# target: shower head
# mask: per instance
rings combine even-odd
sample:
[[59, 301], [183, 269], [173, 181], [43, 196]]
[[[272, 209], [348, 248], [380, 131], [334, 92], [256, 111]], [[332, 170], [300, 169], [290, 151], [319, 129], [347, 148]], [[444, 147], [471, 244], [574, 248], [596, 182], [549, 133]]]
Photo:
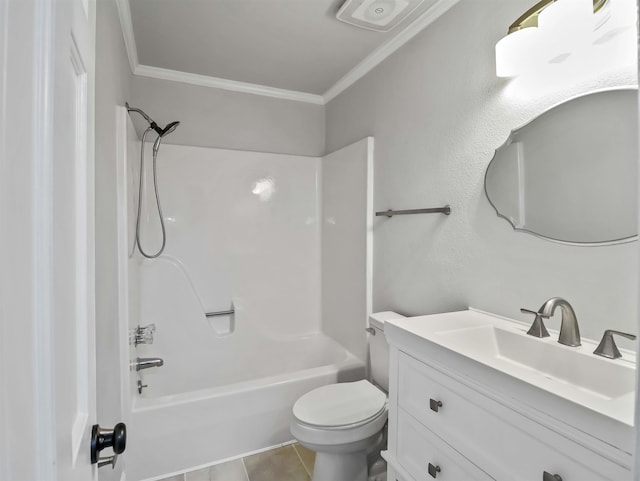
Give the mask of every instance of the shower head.
[[180, 123], [179, 121], [175, 121], [170, 123], [163, 129], [158, 128], [153, 130], [159, 133], [154, 143], [153, 150], [154, 155], [157, 154], [163, 137], [173, 132], [177, 127]]
[[170, 123], [160, 132], [158, 132], [161, 138], [162, 137], [171, 133], [177, 128], [180, 123], [179, 121], [175, 121]]

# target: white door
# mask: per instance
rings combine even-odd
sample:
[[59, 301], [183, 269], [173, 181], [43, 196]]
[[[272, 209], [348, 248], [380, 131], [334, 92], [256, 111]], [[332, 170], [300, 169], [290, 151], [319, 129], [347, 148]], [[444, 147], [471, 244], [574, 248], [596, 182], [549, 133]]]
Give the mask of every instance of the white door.
[[93, 25], [87, 0], [55, 0], [53, 81], [53, 117], [52, 202], [53, 214], [52, 237], [52, 267], [53, 287], [52, 292], [55, 381], [56, 453], [58, 479], [66, 481], [86, 481], [97, 479], [96, 472], [90, 461], [90, 446], [91, 426], [96, 423], [94, 326], [95, 322], [94, 282], [94, 216], [93, 187], [94, 183], [92, 147], [90, 137], [93, 125], [89, 93], [94, 54]]
[[95, 0], [0, 0], [0, 252], [0, 393], [0, 481], [97, 481], [97, 466], [90, 463], [90, 441], [92, 426], [96, 422], [94, 314], [94, 230], [93, 103]]

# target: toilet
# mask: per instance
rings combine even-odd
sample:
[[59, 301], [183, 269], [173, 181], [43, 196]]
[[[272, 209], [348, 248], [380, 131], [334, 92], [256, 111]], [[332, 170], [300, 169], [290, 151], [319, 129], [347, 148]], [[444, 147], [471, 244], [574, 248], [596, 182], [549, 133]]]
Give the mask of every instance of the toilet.
[[316, 452], [312, 481], [367, 481], [369, 477], [368, 455], [380, 449], [385, 435], [383, 431], [387, 420], [387, 397], [389, 378], [389, 348], [384, 335], [384, 321], [405, 317], [394, 312], [386, 311], [371, 315], [369, 319], [372, 330], [369, 337], [370, 369], [371, 382], [367, 380], [326, 385], [313, 390], [300, 397], [293, 406], [293, 414], [291, 424], [291, 433], [302, 445]]

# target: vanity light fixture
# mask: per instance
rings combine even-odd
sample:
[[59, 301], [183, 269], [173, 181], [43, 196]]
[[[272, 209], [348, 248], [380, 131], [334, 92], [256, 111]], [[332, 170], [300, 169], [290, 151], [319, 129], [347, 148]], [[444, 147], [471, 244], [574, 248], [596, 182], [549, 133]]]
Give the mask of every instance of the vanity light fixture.
[[558, 63], [571, 54], [576, 45], [584, 41], [584, 37], [590, 35], [596, 25], [593, 16], [605, 7], [609, 0], [542, 0], [521, 15], [508, 29], [507, 35], [496, 44], [496, 73], [498, 77], [513, 77], [535, 68], [543, 63]]

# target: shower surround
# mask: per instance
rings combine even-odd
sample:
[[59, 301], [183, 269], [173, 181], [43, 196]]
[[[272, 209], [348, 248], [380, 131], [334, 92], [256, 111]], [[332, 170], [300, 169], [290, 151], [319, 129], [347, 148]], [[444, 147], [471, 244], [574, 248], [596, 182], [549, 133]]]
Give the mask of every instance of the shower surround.
[[[346, 180], [355, 175], [365, 187], [364, 198], [354, 202], [350, 195], [362, 196], [362, 189], [347, 190], [323, 207], [322, 158], [172, 145], [164, 144], [158, 157], [158, 181], [167, 234], [166, 250], [159, 259], [146, 260], [134, 249], [140, 143], [130, 121], [125, 121], [127, 141], [122, 144], [122, 206], [126, 205], [121, 250], [127, 250], [125, 289], [127, 330], [153, 323], [156, 327], [154, 342], [129, 348], [129, 357], [160, 357], [165, 361], [162, 367], [131, 373], [122, 406], [130, 413], [127, 478], [135, 481], [157, 479], [290, 441], [289, 424], [291, 406], [299, 396], [320, 385], [363, 378], [366, 312], [364, 290], [361, 297], [362, 309], [351, 330], [342, 328], [343, 339], [334, 339], [339, 318], [337, 306], [322, 306], [323, 277], [345, 278], [339, 267], [323, 272], [321, 257], [332, 254], [322, 251], [322, 209], [329, 210], [331, 227], [349, 220], [337, 208], [346, 200], [363, 216], [354, 223], [368, 224], [361, 206], [366, 204], [368, 140], [359, 148], [347, 149], [347, 155], [366, 168], [345, 170]], [[152, 184], [147, 182], [144, 189], [140, 237], [146, 250], [156, 251], [161, 242], [159, 222], [154, 210]], [[333, 161], [328, 176], [339, 180], [341, 166]], [[207, 312], [234, 310], [235, 314], [207, 317]], [[324, 326], [321, 315], [325, 308], [334, 318]], [[352, 247], [361, 249], [360, 238], [351, 240]], [[358, 310], [347, 309], [349, 317]], [[363, 264], [369, 257], [362, 252]], [[144, 386], [138, 394], [138, 381]]]

